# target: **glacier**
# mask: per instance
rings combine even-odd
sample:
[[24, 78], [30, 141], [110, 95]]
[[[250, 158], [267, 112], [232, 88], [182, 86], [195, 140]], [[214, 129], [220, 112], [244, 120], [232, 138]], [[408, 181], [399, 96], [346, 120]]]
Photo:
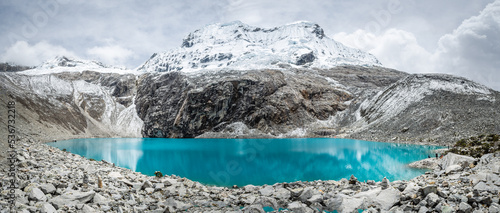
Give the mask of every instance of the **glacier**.
[[322, 28], [317, 24], [303, 21], [269, 29], [251, 26], [238, 21], [224, 24], [217, 23], [206, 26], [189, 34], [183, 41], [181, 47], [152, 55], [150, 59], [136, 69], [140, 72], [158, 72], [181, 71], [187, 73], [199, 71], [231, 69], [236, 70], [269, 69], [300, 68], [329, 68], [342, 65], [381, 66], [380, 62], [372, 55], [357, 49], [348, 47], [326, 36]]

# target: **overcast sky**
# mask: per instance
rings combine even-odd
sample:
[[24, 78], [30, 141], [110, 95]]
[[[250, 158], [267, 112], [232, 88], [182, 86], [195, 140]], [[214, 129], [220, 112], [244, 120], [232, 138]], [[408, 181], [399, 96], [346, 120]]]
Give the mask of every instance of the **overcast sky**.
[[77, 0], [0, 0], [0, 61], [28, 65], [37, 65], [44, 61], [57, 55], [64, 55], [87, 59], [96, 59], [110, 65], [121, 65], [131, 68], [135, 68], [145, 61], [153, 54], [180, 46], [184, 37], [189, 33], [208, 24], [238, 20], [254, 26], [265, 27], [274, 27], [301, 20], [311, 21], [319, 24], [328, 36], [347, 45], [372, 53], [381, 61], [384, 66], [412, 73], [429, 73], [438, 72], [464, 76], [500, 91], [500, 0], [351, 0], [347, 1], [329, 0], [275, 0], [271, 1], [257, 0], [224, 0], [144, 1], [123, 0], [119, 1]]

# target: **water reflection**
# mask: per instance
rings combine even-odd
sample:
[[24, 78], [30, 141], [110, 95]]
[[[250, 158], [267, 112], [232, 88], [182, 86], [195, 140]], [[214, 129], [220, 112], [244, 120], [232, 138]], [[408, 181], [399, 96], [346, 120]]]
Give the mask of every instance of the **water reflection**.
[[343, 139], [150, 139], [81, 139], [51, 143], [50, 145], [90, 158], [109, 161], [121, 166], [150, 175], [154, 175], [154, 171], [160, 171], [165, 174], [174, 174], [208, 184], [227, 186], [252, 184], [256, 185], [269, 184], [280, 182], [323, 180], [338, 180], [342, 178], [348, 178], [352, 173], [361, 181], [370, 179], [380, 181], [384, 176], [391, 180], [402, 179], [410, 179], [421, 174], [422, 170], [408, 168], [406, 164], [421, 159], [426, 158], [430, 150], [438, 147], [381, 143]]

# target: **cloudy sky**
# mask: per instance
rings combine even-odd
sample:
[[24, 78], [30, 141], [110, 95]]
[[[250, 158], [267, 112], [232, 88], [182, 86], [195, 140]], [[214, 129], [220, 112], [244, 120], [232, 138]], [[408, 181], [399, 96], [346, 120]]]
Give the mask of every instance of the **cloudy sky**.
[[273, 27], [301, 20], [312, 21], [322, 26], [328, 36], [345, 44], [374, 54], [385, 66], [412, 73], [446, 73], [464, 76], [500, 91], [500, 0], [352, 0], [348, 1], [332, 0], [275, 0], [271, 1], [257, 0], [186, 0], [182, 1], [164, 0], [135, 1], [131, 0], [111, 1], [85, 0], [0, 0], [0, 61], [28, 65], [38, 65], [43, 61], [58, 55], [64, 55], [88, 59], [95, 59], [111, 65], [121, 65], [131, 68], [135, 68], [145, 61], [154, 53], [178, 47], [188, 33], [211, 23], [239, 20], [250, 25], [262, 27]]

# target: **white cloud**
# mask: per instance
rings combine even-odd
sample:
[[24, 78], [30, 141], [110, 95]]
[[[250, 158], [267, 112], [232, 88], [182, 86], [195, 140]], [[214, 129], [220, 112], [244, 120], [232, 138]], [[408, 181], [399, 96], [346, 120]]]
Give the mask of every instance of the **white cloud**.
[[436, 71], [456, 74], [467, 77], [473, 80], [480, 82], [500, 91], [500, 0], [498, 0], [488, 5], [478, 16], [472, 17], [466, 20], [456, 29], [451, 33], [441, 37], [438, 44], [439, 46], [434, 56], [435, 62], [437, 67]]
[[74, 53], [60, 46], [53, 45], [47, 42], [43, 41], [39, 42], [35, 45], [31, 45], [25, 41], [17, 41], [17, 42], [5, 50], [5, 51], [0, 57], [0, 61], [30, 66], [35, 66], [39, 65], [44, 61], [53, 58], [57, 56], [64, 56], [75, 57]]
[[134, 52], [130, 50], [117, 45], [107, 45], [109, 46], [104, 46], [94, 47], [87, 50], [87, 54], [97, 60], [109, 65], [120, 65], [127, 64], [126, 61], [132, 57], [134, 53]]
[[490, 87], [496, 90], [500, 91], [500, 38], [500, 4], [500, 0], [496, 0], [495, 2], [490, 4], [477, 16], [472, 17], [462, 22], [462, 24], [451, 33], [441, 37], [438, 43], [438, 48], [432, 51], [428, 51], [419, 44], [415, 35], [410, 32], [398, 29], [390, 29], [379, 35], [375, 35], [363, 30], [358, 30], [352, 33], [338, 33], [333, 36], [334, 39], [349, 46], [361, 49], [374, 55], [382, 62], [383, 66], [400, 70], [412, 73], [446, 73], [466, 77]]
[[395, 29], [389, 29], [382, 34], [377, 36], [364, 30], [358, 30], [351, 34], [343, 33], [334, 34], [333, 38], [338, 41], [349, 46], [368, 52], [376, 56], [381, 62], [383, 66], [409, 72], [428, 72], [433, 69], [429, 66], [430, 62], [422, 63], [423, 61], [430, 60], [431, 54], [419, 45], [415, 36], [411, 33], [406, 31]]

